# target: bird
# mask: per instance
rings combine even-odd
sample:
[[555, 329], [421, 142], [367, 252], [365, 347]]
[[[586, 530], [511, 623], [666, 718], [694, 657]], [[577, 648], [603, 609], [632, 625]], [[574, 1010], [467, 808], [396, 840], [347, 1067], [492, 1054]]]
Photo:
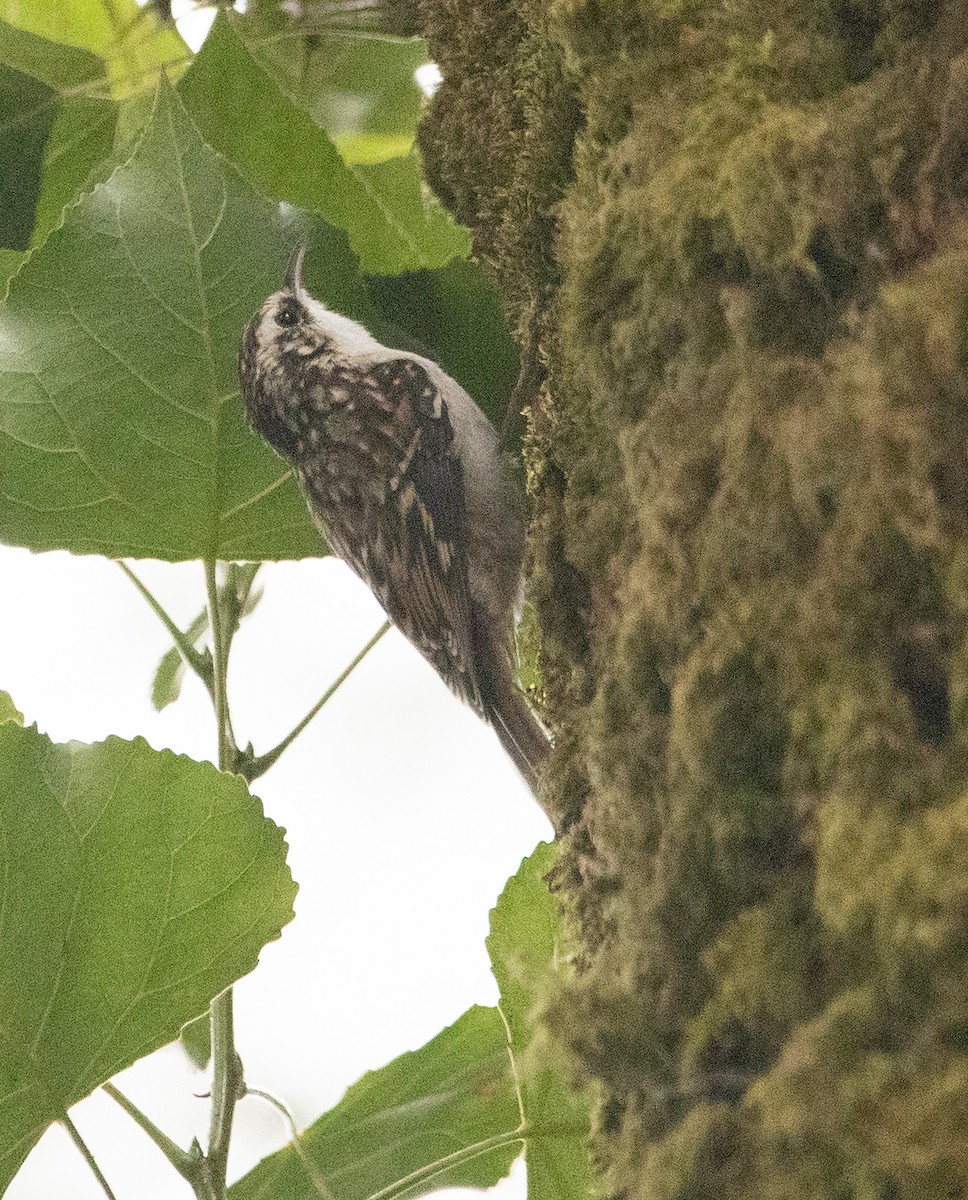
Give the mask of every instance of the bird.
[[269, 296], [245, 327], [239, 353], [240, 382], [248, 423], [293, 469], [314, 522], [332, 550], [368, 585], [392, 621], [437, 671], [449, 688], [495, 730], [500, 742], [535, 796], [550, 748], [549, 736], [514, 679], [514, 620], [520, 602], [525, 533], [524, 502], [494, 426], [466, 391], [432, 359], [383, 345], [360, 324], [324, 306], [302, 283], [304, 246], [293, 257], [280, 289]]

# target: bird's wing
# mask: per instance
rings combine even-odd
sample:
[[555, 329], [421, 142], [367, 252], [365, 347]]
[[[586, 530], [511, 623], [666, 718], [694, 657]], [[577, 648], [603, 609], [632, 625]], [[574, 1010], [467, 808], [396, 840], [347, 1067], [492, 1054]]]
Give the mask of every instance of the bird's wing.
[[463, 472], [447, 405], [439, 387], [421, 363], [408, 357], [375, 360], [368, 371], [378, 386], [382, 403], [388, 403], [399, 456], [398, 466], [389, 479], [380, 519], [383, 529], [372, 530], [367, 542], [383, 551], [370, 554], [363, 570], [394, 623], [420, 650], [460, 698], [482, 713], [483, 709], [475, 664], [471, 603], [468, 578], [466, 513]]

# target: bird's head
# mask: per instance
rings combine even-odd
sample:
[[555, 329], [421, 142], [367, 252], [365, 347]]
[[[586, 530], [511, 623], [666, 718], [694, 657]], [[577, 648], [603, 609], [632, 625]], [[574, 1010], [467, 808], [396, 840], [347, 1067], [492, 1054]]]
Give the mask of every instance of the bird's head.
[[330, 327], [333, 314], [307, 291], [302, 282], [302, 271], [305, 249], [303, 245], [296, 253], [286, 273], [282, 287], [267, 298], [246, 328], [243, 348], [252, 355], [257, 369], [281, 367], [288, 359], [295, 367], [303, 360], [325, 351], [333, 345]]
[[318, 424], [329, 403], [327, 396], [337, 374], [344, 380], [336, 387], [346, 389], [345, 376], [357, 374], [367, 375], [370, 369], [369, 356], [388, 352], [358, 323], [327, 308], [307, 291], [301, 278], [305, 248], [301, 247], [287, 270], [281, 289], [269, 295], [245, 328], [240, 348], [239, 369], [248, 423], [285, 457], [296, 459], [302, 453], [298, 446], [312, 424]]
[[302, 397], [301, 383], [306, 368], [332, 352], [333, 340], [326, 324], [334, 316], [305, 289], [301, 278], [305, 247], [300, 247], [289, 266], [281, 288], [267, 297], [245, 328], [240, 349], [239, 366], [243, 397], [250, 425], [280, 452], [288, 456], [304, 421], [299, 411]]

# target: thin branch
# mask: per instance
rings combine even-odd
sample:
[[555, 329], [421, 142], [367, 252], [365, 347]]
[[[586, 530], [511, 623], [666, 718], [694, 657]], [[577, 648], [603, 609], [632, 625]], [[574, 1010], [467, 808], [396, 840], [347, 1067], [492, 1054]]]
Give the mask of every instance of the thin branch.
[[[248, 603], [254, 581], [261, 567], [261, 563], [239, 565], [231, 562], [226, 564], [223, 581], [220, 586], [216, 581], [214, 596], [210, 589], [208, 596], [208, 609], [216, 602], [221, 619], [221, 650], [219, 658], [224, 664], [222, 683], [223, 693], [225, 697], [224, 710], [226, 741], [231, 753], [222, 769], [237, 770], [239, 756], [227, 698], [227, 669], [232, 645]], [[214, 629], [213, 625], [213, 649], [214, 653]]]
[[216, 1195], [224, 1195], [229, 1147], [236, 1104], [245, 1089], [242, 1065], [234, 1044], [233, 994], [231, 987], [215, 999], [211, 1007], [213, 1077], [212, 1088], [212, 1102], [208, 1151], [206, 1158], [209, 1178]]
[[[236, 1102], [244, 1090], [242, 1066], [234, 1044], [233, 994], [230, 987], [215, 999], [211, 1006], [211, 1025], [213, 1076], [208, 1152], [206, 1156], [206, 1175], [215, 1196], [224, 1196], [229, 1148]], [[206, 560], [205, 571], [213, 654], [213, 694], [218, 736], [218, 767], [224, 771], [233, 769], [238, 755], [230, 731], [226, 685], [228, 665], [228, 644], [225, 637], [214, 561]]]
[[112, 1083], [108, 1082], [102, 1085], [102, 1090], [118, 1104], [139, 1126], [158, 1147], [175, 1170], [187, 1180], [191, 1182], [198, 1173], [200, 1160], [199, 1152], [185, 1151], [171, 1139], [141, 1110]]
[[76, 1127], [65, 1112], [59, 1120], [72, 1139], [109, 1200], [118, 1200], [100, 1169], [89, 1148], [84, 1141]]
[[120, 569], [136, 587], [168, 632], [175, 646], [185, 663], [201, 680], [209, 692], [213, 693], [213, 673], [210, 661], [198, 651], [145, 585], [122, 560], [114, 560]]
[[252, 782], [266, 772], [281, 756], [289, 746], [310, 723], [368, 654], [390, 629], [391, 623], [388, 619], [379, 629], [328, 688], [319, 700], [306, 715], [282, 741], [269, 751], [257, 757], [241, 755], [237, 768], [247, 781]]
[[259, 1098], [271, 1105], [283, 1116], [290, 1130], [292, 1146], [317, 1194], [327, 1200], [335, 1200], [320, 1172], [303, 1146], [291, 1111], [281, 1099], [262, 1089], [247, 1087], [245, 1095]]
[[229, 734], [227, 689], [227, 644], [223, 622], [214, 562], [209, 560], [204, 563], [212, 644], [213, 667], [212, 672], [212, 695], [215, 711], [218, 740], [218, 765], [220, 770], [231, 770], [234, 764], [234, 749]]

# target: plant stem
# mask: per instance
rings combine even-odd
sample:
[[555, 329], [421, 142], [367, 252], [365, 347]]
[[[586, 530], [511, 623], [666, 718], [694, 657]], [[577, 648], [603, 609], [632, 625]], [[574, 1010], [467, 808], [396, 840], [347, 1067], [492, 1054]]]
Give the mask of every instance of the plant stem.
[[235, 1107], [240, 1095], [244, 1094], [244, 1083], [242, 1065], [234, 1046], [233, 993], [228, 989], [213, 1001], [211, 1009], [213, 1078], [212, 1089], [212, 1103], [207, 1161], [209, 1178], [216, 1196], [224, 1196], [229, 1147]]
[[333, 1196], [328, 1187], [324, 1178], [303, 1146], [292, 1114], [284, 1102], [270, 1093], [261, 1089], [247, 1087], [245, 1095], [259, 1098], [274, 1107], [286, 1120], [291, 1136], [291, 1144], [317, 1194], [325, 1200], [333, 1200]]
[[141, 1110], [112, 1083], [108, 1082], [102, 1085], [102, 1089], [137, 1123], [162, 1152], [174, 1168], [187, 1180], [192, 1181], [198, 1174], [201, 1154], [184, 1150], [173, 1141]]
[[[230, 988], [213, 1000], [211, 1012], [213, 1077], [209, 1142], [206, 1162], [208, 1181], [215, 1197], [224, 1197], [228, 1155], [236, 1101], [244, 1089], [242, 1066], [234, 1044], [233, 996]], [[230, 734], [226, 685], [228, 661], [228, 642], [223, 628], [214, 561], [206, 560], [205, 570], [213, 653], [213, 694], [218, 736], [218, 765], [220, 770], [231, 770], [235, 764], [237, 752]]]
[[123, 561], [115, 560], [116, 564], [135, 586], [169, 633], [175, 646], [186, 664], [201, 680], [211, 694], [213, 690], [213, 674], [211, 663], [201, 654], [196, 649], [145, 585]]
[[214, 561], [206, 561], [205, 566], [206, 583], [212, 644], [213, 665], [212, 674], [212, 693], [217, 728], [218, 764], [220, 770], [231, 770], [234, 764], [234, 749], [229, 731], [227, 690], [228, 644], [223, 626]]
[[116, 1200], [115, 1195], [100, 1169], [89, 1148], [84, 1141], [76, 1127], [65, 1112], [60, 1118], [60, 1122], [73, 1140], [109, 1200]]
[[237, 768], [247, 781], [251, 782], [266, 772], [281, 756], [288, 747], [310, 723], [368, 654], [390, 629], [391, 623], [388, 619], [379, 629], [328, 688], [319, 700], [306, 715], [280, 743], [269, 751], [259, 756], [246, 758], [242, 756]]

